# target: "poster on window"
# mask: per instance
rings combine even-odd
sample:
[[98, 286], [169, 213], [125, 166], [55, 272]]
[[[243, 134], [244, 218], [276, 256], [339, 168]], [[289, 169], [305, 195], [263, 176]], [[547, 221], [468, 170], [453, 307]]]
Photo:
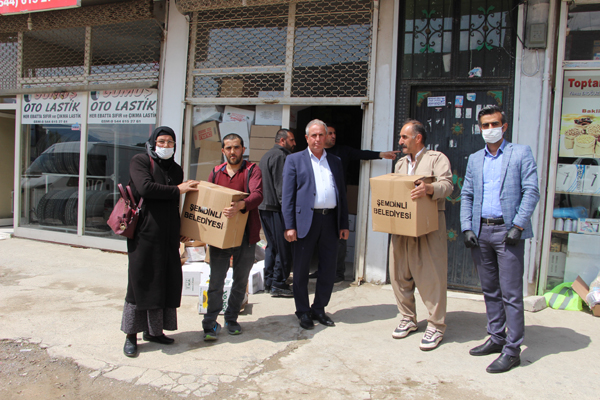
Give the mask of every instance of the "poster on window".
[[21, 120], [22, 124], [61, 124], [80, 125], [82, 121], [82, 111], [81, 102], [85, 93], [77, 92], [61, 92], [57, 93], [28, 94], [23, 95], [22, 110], [22, 115]]
[[92, 91], [89, 93], [88, 118], [88, 124], [156, 124], [157, 94], [157, 89], [130, 89], [128, 90], [104, 90]]
[[559, 151], [559, 157], [594, 158], [600, 158], [600, 71], [587, 70], [581, 71], [565, 71], [564, 79]]

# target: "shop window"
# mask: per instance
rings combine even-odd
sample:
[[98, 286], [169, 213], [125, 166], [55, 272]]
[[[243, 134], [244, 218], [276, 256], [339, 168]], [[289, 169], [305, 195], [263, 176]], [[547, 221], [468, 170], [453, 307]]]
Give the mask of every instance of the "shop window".
[[367, 97], [371, 46], [372, 22], [372, 6], [369, 0], [352, 0], [354, 1], [304, 2], [266, 6], [225, 8], [194, 12], [190, 30], [190, 66], [188, 78], [188, 97], [203, 98], [242, 97], [246, 98], [285, 97]]
[[404, 43], [402, 77], [406, 79], [455, 78], [490, 78], [509, 77], [514, 56], [514, 39], [511, 31], [514, 27], [512, 21], [516, 19], [514, 2], [506, 0], [413, 0], [405, 2], [404, 13]]
[[[83, 231], [85, 235], [123, 239], [112, 232], [106, 222], [119, 196], [117, 184], [127, 185], [129, 181], [129, 162], [134, 155], [146, 152], [145, 143], [155, 127], [157, 95], [156, 90], [142, 89], [118, 90], [27, 95], [23, 98], [22, 122], [21, 187], [21, 210], [19, 226], [77, 234], [78, 228], [79, 201], [83, 201]], [[80, 161], [82, 123], [88, 121], [87, 132], [86, 169], [81, 172]], [[88, 110], [81, 109], [83, 96], [87, 96]], [[80, 198], [80, 185], [85, 196]]]
[[588, 5], [570, 5], [569, 9], [567, 25], [567, 32], [565, 50], [565, 60], [600, 60], [600, 4]]

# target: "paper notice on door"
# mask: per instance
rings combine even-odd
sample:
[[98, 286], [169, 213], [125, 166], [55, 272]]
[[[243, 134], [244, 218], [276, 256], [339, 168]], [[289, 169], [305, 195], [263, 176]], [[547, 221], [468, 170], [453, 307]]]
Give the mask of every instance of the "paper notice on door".
[[472, 117], [472, 108], [465, 108], [465, 118], [467, 119], [471, 119]]

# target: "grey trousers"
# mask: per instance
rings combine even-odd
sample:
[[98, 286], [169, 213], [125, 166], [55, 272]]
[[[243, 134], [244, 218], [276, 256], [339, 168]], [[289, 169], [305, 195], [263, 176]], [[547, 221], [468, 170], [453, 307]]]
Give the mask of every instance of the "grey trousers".
[[520, 354], [520, 347], [524, 338], [524, 314], [523, 291], [524, 256], [524, 240], [520, 240], [516, 246], [505, 245], [502, 241], [507, 231], [506, 225], [491, 226], [482, 224], [481, 231], [479, 235], [479, 247], [472, 248], [472, 257], [478, 271], [485, 300], [488, 323], [487, 330], [493, 342], [504, 346], [502, 352], [511, 356], [516, 356]]

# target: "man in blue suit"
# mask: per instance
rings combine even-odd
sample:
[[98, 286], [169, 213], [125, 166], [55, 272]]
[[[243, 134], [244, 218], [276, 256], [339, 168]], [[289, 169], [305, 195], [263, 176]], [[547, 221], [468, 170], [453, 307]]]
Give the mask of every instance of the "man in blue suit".
[[533, 237], [531, 216], [539, 200], [539, 193], [536, 163], [529, 146], [510, 143], [502, 138], [508, 127], [504, 112], [498, 106], [488, 106], [481, 110], [478, 117], [486, 147], [469, 157], [462, 193], [461, 210], [461, 229], [464, 233], [466, 247], [471, 248], [473, 261], [478, 270], [485, 302], [488, 322], [487, 331], [491, 335], [485, 343], [470, 350], [470, 355], [477, 356], [501, 353], [499, 357], [487, 367], [486, 371], [490, 373], [506, 372], [520, 364], [520, 348], [524, 335], [523, 279], [524, 267], [524, 240]]
[[[305, 329], [314, 329], [314, 319], [326, 326], [335, 326], [334, 322], [325, 313], [325, 308], [330, 300], [335, 278], [338, 239], [348, 239], [349, 234], [347, 201], [344, 182], [344, 175], [341, 160], [324, 149], [327, 127], [323, 121], [311, 120], [306, 127], [306, 139], [309, 147], [304, 151], [288, 155], [286, 159], [283, 172], [282, 207], [286, 240], [292, 243], [293, 261], [293, 287], [296, 310], [296, 314], [300, 321], [300, 326]], [[308, 279], [310, 262], [313, 252], [318, 249], [319, 256], [318, 276], [313, 304], [309, 306]]]

